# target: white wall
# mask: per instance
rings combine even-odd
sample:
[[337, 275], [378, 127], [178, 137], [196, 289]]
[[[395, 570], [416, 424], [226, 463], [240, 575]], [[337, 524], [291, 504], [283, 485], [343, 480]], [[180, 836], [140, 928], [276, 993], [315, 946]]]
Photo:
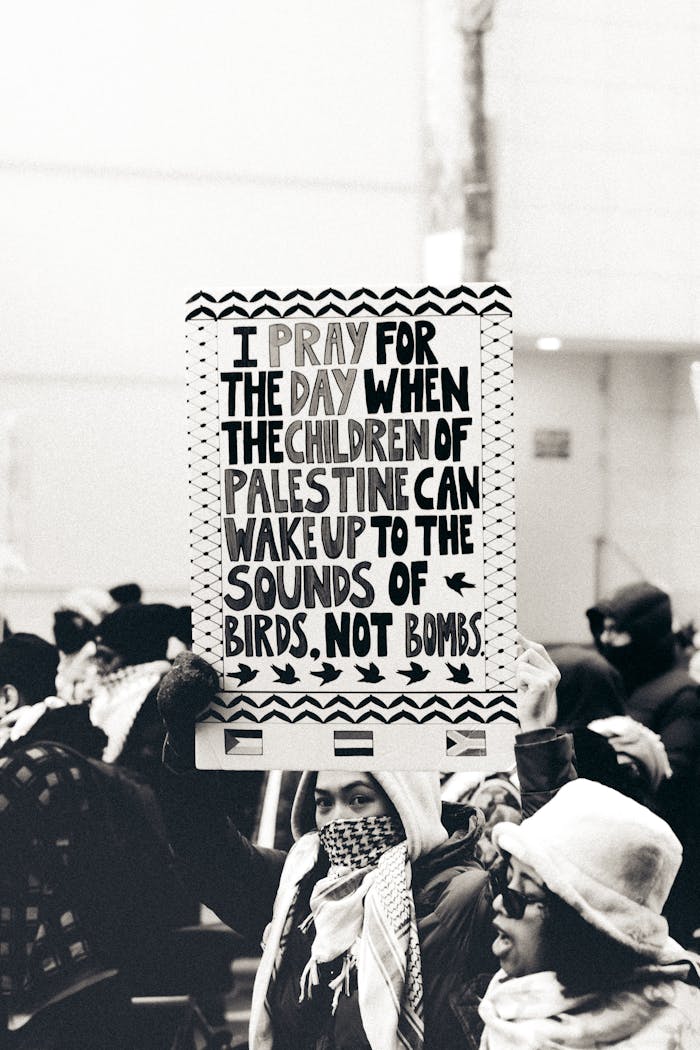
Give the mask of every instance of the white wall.
[[[577, 604], [595, 585], [584, 555], [595, 520], [593, 495], [601, 500], [596, 525], [608, 541], [600, 562], [600, 587], [604, 593], [643, 574], [670, 589], [679, 618], [700, 617], [700, 434], [688, 382], [689, 361], [700, 356], [700, 206], [696, 192], [700, 162], [700, 9], [694, 0], [679, 0], [672, 9], [658, 0], [619, 0], [615, 3], [573, 0], [497, 0], [491, 29], [486, 36], [486, 84], [496, 211], [496, 244], [490, 271], [513, 289], [518, 355], [520, 609], [524, 627], [547, 638], [574, 637], [577, 630], [568, 596], [573, 590]], [[569, 419], [576, 445], [582, 441], [596, 459], [532, 462], [528, 450], [533, 426], [556, 415]], [[525, 354], [542, 335], [557, 335], [569, 353], [558, 362]], [[590, 350], [588, 365], [576, 354]], [[596, 374], [603, 386], [595, 395]]]
[[[422, 0], [359, 0], [349, 7], [315, 1], [199, 4], [145, 0], [111, 9], [71, 0], [66, 4], [15, 5], [0, 45], [0, 91], [11, 102], [0, 113], [0, 372], [4, 409], [15, 413], [10, 531], [28, 568], [6, 578], [1, 602], [16, 627], [46, 632], [59, 594], [78, 584], [140, 579], [149, 598], [187, 599], [182, 318], [184, 297], [204, 285], [389, 284], [420, 281], [424, 216]], [[700, 244], [697, 203], [700, 10], [692, 0], [674, 4], [674, 16], [658, 1], [498, 0], [487, 41], [487, 103], [493, 133], [498, 242], [492, 269], [515, 293], [520, 616], [523, 629], [546, 640], [586, 637], [582, 611], [594, 596], [593, 537], [602, 531], [647, 571], [671, 588], [679, 608], [700, 617], [700, 434], [686, 378], [690, 357], [620, 356], [619, 349], [681, 348], [700, 339]], [[536, 427], [572, 427], [571, 460], [534, 460], [531, 446]], [[628, 580], [632, 567], [611, 547], [602, 564], [604, 588]], [[573, 350], [558, 356], [527, 352], [540, 334], [559, 334]], [[582, 356], [575, 348], [588, 341], [597, 352]]]
[[687, 620], [693, 617], [700, 628], [700, 397], [697, 406], [693, 401], [689, 381], [691, 361], [695, 359], [689, 355], [680, 355], [672, 360], [672, 414], [670, 422], [670, 454], [668, 464], [670, 480], [669, 511], [669, 574], [674, 582], [675, 609], [680, 620]]
[[[516, 509], [518, 556], [518, 617], [520, 629], [529, 637], [545, 641], [584, 640], [586, 622], [582, 612], [594, 601], [593, 586], [596, 538], [602, 528], [604, 481], [600, 466], [604, 405], [600, 387], [604, 362], [595, 355], [523, 352], [515, 355], [516, 407]], [[542, 429], [566, 430], [570, 435], [570, 458], [563, 459], [534, 457], [535, 431]]]
[[487, 107], [492, 130], [497, 224], [493, 272], [513, 285], [518, 301], [518, 329], [523, 337], [556, 334], [574, 343], [583, 339], [624, 341], [697, 342], [700, 338], [700, 207], [696, 190], [700, 163], [700, 6], [693, 0], [677, 0], [671, 7], [660, 0], [550, 0], [497, 0], [492, 29], [486, 36]]
[[0, 46], [0, 91], [13, 104], [3, 107], [0, 130], [0, 312], [3, 330], [0, 369], [4, 403], [15, 415], [12, 484], [13, 519], [5, 527], [28, 568], [0, 575], [1, 603], [14, 627], [48, 633], [57, 598], [72, 586], [138, 579], [149, 597], [187, 600], [188, 582], [185, 473], [184, 320], [186, 298], [201, 288], [390, 285], [421, 279], [420, 13], [418, 0], [361, 1], [330, 16], [328, 5], [319, 1], [198, 4], [149, 0], [108, 9], [71, 0], [63, 5], [17, 6]]
[[[689, 373], [692, 358], [686, 355], [652, 354], [538, 353], [523, 351], [516, 354], [516, 439], [519, 621], [524, 632], [549, 641], [589, 641], [584, 609], [596, 599], [596, 583], [602, 596], [625, 584], [645, 577], [671, 593], [677, 620], [700, 619], [700, 421], [690, 392]], [[571, 457], [563, 460], [534, 458], [534, 430], [545, 427], [570, 431]], [[597, 566], [595, 537], [605, 538]]]

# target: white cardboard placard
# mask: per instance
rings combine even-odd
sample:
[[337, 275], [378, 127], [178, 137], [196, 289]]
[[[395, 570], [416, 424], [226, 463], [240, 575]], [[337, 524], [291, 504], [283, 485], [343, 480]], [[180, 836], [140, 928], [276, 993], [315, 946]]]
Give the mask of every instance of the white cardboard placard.
[[323, 291], [197, 293], [186, 305], [190, 520], [194, 650], [212, 663], [222, 679], [222, 693], [197, 725], [196, 750], [199, 768], [262, 769], [340, 768], [461, 770], [502, 768], [512, 761], [516, 605], [513, 428], [512, 329], [509, 292], [496, 284], [451, 289]]

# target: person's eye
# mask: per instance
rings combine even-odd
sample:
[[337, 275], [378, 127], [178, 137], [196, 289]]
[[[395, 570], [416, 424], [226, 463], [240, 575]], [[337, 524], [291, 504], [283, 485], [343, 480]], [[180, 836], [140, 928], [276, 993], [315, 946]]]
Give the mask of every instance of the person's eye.
[[353, 796], [350, 801], [352, 806], [360, 807], [365, 806], [372, 803], [374, 799], [367, 795], [358, 794]]
[[315, 804], [317, 809], [323, 810], [331, 808], [332, 803], [329, 799], [325, 798], [317, 798]]

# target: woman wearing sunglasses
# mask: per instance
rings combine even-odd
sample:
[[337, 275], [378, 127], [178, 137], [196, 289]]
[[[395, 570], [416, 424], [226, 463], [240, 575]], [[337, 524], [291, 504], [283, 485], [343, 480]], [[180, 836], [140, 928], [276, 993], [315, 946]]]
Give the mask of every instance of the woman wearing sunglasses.
[[481, 1050], [563, 1050], [567, 1048], [625, 1048], [629, 1050], [696, 1050], [700, 1045], [700, 959], [671, 940], [661, 911], [681, 861], [681, 845], [667, 824], [640, 804], [601, 784], [579, 779], [563, 786], [555, 798], [519, 826], [505, 822], [495, 826], [492, 836], [506, 863], [501, 882], [494, 887], [494, 952], [502, 967], [490, 983], [479, 1010], [485, 1024]]

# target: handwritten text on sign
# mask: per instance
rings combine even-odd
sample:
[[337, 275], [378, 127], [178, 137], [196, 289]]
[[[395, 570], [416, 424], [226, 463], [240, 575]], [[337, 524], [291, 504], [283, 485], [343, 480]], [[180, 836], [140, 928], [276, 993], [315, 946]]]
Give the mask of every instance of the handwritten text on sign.
[[466, 661], [482, 653], [483, 590], [481, 564], [479, 359], [469, 363], [468, 346], [479, 347], [479, 318], [460, 317], [439, 328], [432, 319], [296, 320], [232, 324], [219, 338], [222, 444], [225, 665], [235, 676], [237, 660], [255, 661], [255, 688], [277, 687], [365, 689], [369, 681], [391, 690], [429, 679], [430, 690], [475, 680]]

